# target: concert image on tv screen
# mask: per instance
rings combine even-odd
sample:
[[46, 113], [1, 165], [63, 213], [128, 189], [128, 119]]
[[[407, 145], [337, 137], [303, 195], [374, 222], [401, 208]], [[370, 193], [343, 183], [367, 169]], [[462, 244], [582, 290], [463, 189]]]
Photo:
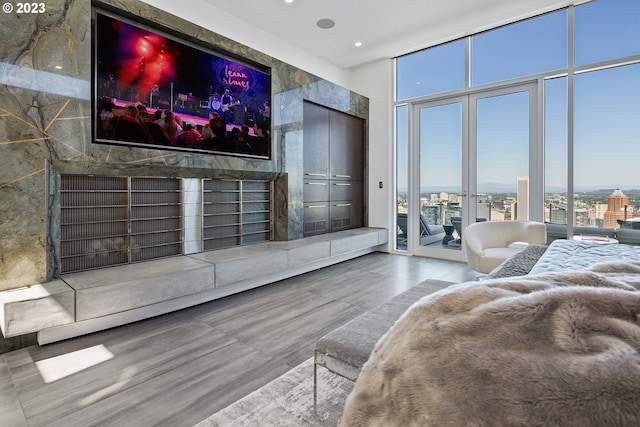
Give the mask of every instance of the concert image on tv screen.
[[96, 12], [94, 30], [94, 93], [95, 99], [94, 136], [95, 142], [140, 147], [264, 158], [271, 158], [270, 122], [271, 82], [270, 68], [243, 64], [201, 48], [194, 47], [161, 32], [100, 12]]

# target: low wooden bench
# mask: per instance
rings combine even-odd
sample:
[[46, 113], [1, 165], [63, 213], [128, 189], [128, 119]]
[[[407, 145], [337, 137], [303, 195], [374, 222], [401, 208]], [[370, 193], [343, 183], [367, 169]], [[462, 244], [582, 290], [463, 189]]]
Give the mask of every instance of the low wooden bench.
[[360, 371], [380, 339], [395, 323], [409, 307], [424, 296], [439, 291], [454, 283], [437, 280], [425, 280], [382, 304], [364, 313], [338, 328], [332, 331], [317, 341], [314, 354], [314, 409], [317, 401], [317, 372], [318, 366], [323, 367], [334, 373], [355, 382]]

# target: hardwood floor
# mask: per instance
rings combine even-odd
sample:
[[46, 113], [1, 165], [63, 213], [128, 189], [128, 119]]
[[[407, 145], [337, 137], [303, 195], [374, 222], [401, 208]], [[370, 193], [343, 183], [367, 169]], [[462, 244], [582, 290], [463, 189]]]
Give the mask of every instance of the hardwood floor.
[[315, 341], [323, 335], [362, 313], [426, 279], [439, 279], [458, 283], [474, 279], [475, 275], [464, 263], [379, 253], [369, 255], [229, 297], [151, 319], [50, 345], [28, 347], [0, 356], [0, 411], [3, 427], [16, 426], [192, 426], [311, 357]]

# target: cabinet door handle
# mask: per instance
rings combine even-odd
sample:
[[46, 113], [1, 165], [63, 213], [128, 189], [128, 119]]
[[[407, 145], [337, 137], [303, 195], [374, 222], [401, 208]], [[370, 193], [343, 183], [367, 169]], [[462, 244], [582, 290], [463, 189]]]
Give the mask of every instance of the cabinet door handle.
[[305, 173], [306, 176], [311, 176], [326, 177], [326, 174], [316, 173]]
[[340, 204], [336, 204], [335, 206], [338, 207], [342, 207], [351, 206], [351, 204], [349, 203], [344, 203]]
[[311, 205], [307, 206], [307, 208], [324, 208], [327, 206], [325, 205]]
[[326, 184], [327, 183], [317, 182], [307, 182], [304, 184], [311, 185], [318, 185], [325, 186]]
[[351, 184], [349, 183], [334, 183], [335, 186], [351, 186]]
[[335, 177], [342, 178], [351, 178], [351, 176], [349, 175], [341, 175], [338, 174], [334, 175]]

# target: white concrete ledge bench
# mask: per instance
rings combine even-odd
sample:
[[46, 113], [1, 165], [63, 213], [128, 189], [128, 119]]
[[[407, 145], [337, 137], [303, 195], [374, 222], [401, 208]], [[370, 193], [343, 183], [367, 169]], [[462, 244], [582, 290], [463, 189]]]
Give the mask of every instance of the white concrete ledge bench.
[[388, 242], [387, 229], [360, 228], [290, 241], [275, 241], [156, 260], [64, 275], [58, 280], [13, 290], [0, 292], [0, 324], [4, 338], [37, 332], [39, 344], [44, 344], [109, 328], [167, 313], [220, 298], [360, 256], [375, 251]]
[[385, 303], [373, 308], [327, 334], [316, 342], [314, 357], [314, 408], [317, 398], [318, 367], [322, 367], [352, 381], [356, 380], [363, 366], [367, 362], [377, 343], [404, 313], [411, 306], [421, 298], [445, 288], [454, 283], [437, 280], [426, 280], [401, 293]]

